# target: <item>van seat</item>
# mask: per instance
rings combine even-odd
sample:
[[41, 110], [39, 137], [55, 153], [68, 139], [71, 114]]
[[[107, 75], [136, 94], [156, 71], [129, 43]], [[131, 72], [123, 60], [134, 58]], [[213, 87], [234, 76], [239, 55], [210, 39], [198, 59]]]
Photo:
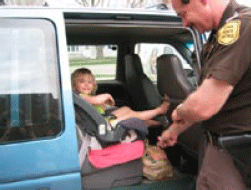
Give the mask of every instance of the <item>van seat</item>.
[[[167, 93], [171, 99], [179, 100], [177, 104], [181, 103], [194, 89], [193, 85], [189, 81], [183, 68], [181, 62], [177, 56], [173, 54], [164, 54], [157, 58], [157, 86], [161, 94]], [[190, 128], [183, 133], [179, 137], [179, 142], [184, 148], [187, 153], [193, 157], [197, 159], [199, 147], [199, 143], [202, 133], [201, 127], [197, 124]], [[174, 109], [176, 108], [171, 108]]]
[[125, 72], [126, 84], [128, 88], [129, 94], [130, 94], [133, 101], [132, 109], [139, 111], [147, 110], [152, 109], [160, 105], [161, 105], [161, 97], [157, 89], [157, 88], [149, 78], [144, 74], [141, 61], [139, 55], [135, 54], [127, 54], [125, 57]]
[[180, 100], [184, 100], [187, 96], [193, 89], [192, 85], [189, 81], [183, 68], [182, 64], [180, 60], [176, 55], [172, 54], [164, 54], [157, 58], [157, 86], [159, 91], [162, 95], [164, 94], [168, 94], [171, 99]]

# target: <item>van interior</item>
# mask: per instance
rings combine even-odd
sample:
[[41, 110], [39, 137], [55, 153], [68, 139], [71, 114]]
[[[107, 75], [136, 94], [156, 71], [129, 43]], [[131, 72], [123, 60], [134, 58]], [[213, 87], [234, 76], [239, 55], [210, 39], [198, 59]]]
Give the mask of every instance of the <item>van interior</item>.
[[[101, 14], [65, 13], [65, 22], [69, 59], [71, 72], [78, 68], [89, 68], [95, 75], [98, 85], [97, 94], [105, 93], [109, 93], [113, 96], [118, 107], [124, 106], [128, 106], [137, 111], [152, 109], [161, 104], [164, 94], [168, 94], [172, 101], [169, 111], [164, 117], [164, 122], [163, 126], [154, 127], [149, 129], [148, 139], [150, 144], [156, 145], [158, 137], [162, 132], [171, 122], [171, 114], [175, 107], [180, 103], [197, 87], [199, 62], [196, 52], [198, 51], [197, 43], [194, 32], [188, 28], [183, 28], [179, 18], [171, 16], [149, 16], [142, 14], [107, 14], [105, 15]], [[198, 143], [200, 139], [201, 132], [200, 125], [193, 127], [186, 131], [179, 137], [177, 146], [165, 148], [166, 154], [178, 175], [176, 179], [165, 180], [155, 183], [145, 179], [140, 184], [143, 188], [147, 183], [147, 187], [155, 188], [159, 186], [166, 187], [175, 187], [179, 184], [183, 184], [187, 187], [194, 188], [194, 177], [197, 173], [198, 169]], [[139, 186], [130, 187], [137, 189]]]

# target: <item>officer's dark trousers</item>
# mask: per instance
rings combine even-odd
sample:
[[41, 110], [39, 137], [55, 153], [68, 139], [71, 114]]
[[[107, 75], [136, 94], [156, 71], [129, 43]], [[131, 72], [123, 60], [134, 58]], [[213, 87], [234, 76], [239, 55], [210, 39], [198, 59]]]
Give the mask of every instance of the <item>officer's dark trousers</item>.
[[234, 163], [229, 154], [222, 150], [220, 150], [215, 146], [203, 139], [202, 144], [202, 149], [204, 149], [204, 151], [203, 158], [201, 163], [199, 175], [197, 179], [196, 190], [246, 190], [243, 180], [240, 173], [239, 172], [235, 166]]

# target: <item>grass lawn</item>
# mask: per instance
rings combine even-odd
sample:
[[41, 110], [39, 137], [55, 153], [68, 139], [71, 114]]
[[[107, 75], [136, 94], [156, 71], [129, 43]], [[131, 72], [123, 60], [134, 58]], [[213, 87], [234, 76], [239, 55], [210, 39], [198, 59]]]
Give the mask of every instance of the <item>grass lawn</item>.
[[94, 65], [98, 65], [102, 64], [100, 65], [109, 64], [116, 64], [116, 58], [105, 58], [103, 59], [70, 59], [70, 66], [79, 66]]

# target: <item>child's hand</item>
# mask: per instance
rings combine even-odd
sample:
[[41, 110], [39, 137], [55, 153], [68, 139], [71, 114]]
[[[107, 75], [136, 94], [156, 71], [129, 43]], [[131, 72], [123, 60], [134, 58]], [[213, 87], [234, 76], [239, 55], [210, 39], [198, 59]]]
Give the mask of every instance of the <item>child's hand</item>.
[[114, 106], [115, 105], [115, 101], [111, 95], [109, 94], [99, 94], [101, 95], [97, 95], [98, 100], [99, 98], [100, 104], [106, 105], [104, 104], [110, 104], [108, 105]]

